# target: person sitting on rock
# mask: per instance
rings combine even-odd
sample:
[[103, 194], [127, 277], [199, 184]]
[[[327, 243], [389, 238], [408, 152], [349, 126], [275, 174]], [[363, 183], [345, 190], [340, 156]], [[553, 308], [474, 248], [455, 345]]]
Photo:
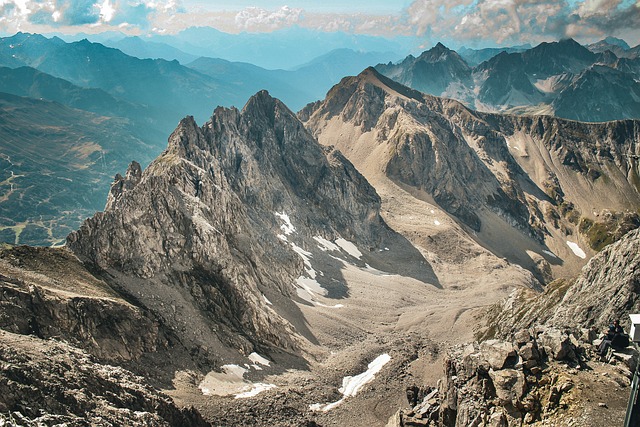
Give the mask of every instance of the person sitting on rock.
[[607, 353], [609, 347], [617, 348], [618, 349], [627, 347], [629, 344], [629, 339], [620, 325], [617, 319], [609, 326], [607, 333], [599, 347], [598, 352], [601, 357], [604, 357]]

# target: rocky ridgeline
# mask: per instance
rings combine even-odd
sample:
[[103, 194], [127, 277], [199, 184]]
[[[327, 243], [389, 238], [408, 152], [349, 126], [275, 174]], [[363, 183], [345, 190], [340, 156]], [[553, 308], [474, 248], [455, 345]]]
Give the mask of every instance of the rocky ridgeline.
[[[299, 115], [322, 143], [336, 145], [362, 170], [371, 170], [373, 162], [389, 178], [402, 186], [425, 192], [442, 208], [477, 233], [476, 237], [500, 255], [504, 240], [516, 240], [523, 234], [534, 240], [527, 245], [539, 245], [548, 252], [559, 252], [536, 260], [526, 253], [516, 254], [517, 248], [501, 255], [532, 270], [543, 283], [549, 281], [548, 266], [577, 257], [567, 249], [567, 240], [578, 240], [590, 256], [589, 246], [597, 251], [640, 223], [638, 216], [640, 172], [636, 159], [640, 156], [640, 122], [631, 120], [605, 123], [582, 123], [544, 116], [522, 117], [474, 112], [455, 101], [422, 94], [380, 75], [375, 69], [369, 68], [357, 76], [345, 78], [329, 92], [325, 100], [308, 106]], [[517, 232], [498, 241], [485, 234], [483, 224]], [[364, 150], [379, 153], [376, 157], [363, 157]]]
[[0, 399], [0, 425], [29, 427], [62, 425], [72, 427], [125, 425], [134, 427], [151, 426], [167, 426], [204, 427], [209, 425], [195, 409], [178, 409], [169, 397], [158, 392], [143, 379], [122, 368], [97, 362], [87, 353], [63, 342], [55, 340], [44, 340], [31, 336], [20, 335], [0, 330], [0, 388], [2, 392]]
[[549, 284], [541, 295], [525, 289], [517, 289], [504, 301], [489, 309], [486, 320], [486, 328], [479, 332], [480, 338], [510, 338], [518, 329], [541, 325], [578, 331], [584, 328], [594, 328], [602, 330], [615, 319], [619, 319], [627, 331], [630, 327], [628, 314], [640, 312], [639, 284], [640, 280], [640, 230], [632, 230], [617, 242], [608, 246], [590, 260], [578, 277], [571, 279], [560, 279]]
[[[630, 348], [610, 354], [611, 369], [597, 368], [596, 346], [600, 340], [593, 340], [595, 333], [587, 328], [580, 337], [557, 329], [540, 327], [532, 330], [523, 329], [515, 334], [513, 341], [490, 340], [456, 347], [449, 352], [444, 362], [446, 376], [439, 381], [437, 387], [411, 387], [407, 389], [407, 396], [411, 409], [398, 411], [386, 427], [419, 426], [474, 426], [577, 425], [589, 412], [591, 406], [606, 408], [608, 403], [591, 401], [599, 396], [597, 392], [590, 396], [592, 386], [602, 374], [611, 384], [595, 386], [615, 390], [617, 406], [625, 403], [632, 374], [638, 362], [638, 353]], [[624, 412], [618, 407], [616, 411], [604, 415], [605, 422], [614, 425], [616, 418], [624, 418]], [[590, 425], [599, 425], [597, 419], [588, 419]]]
[[[249, 100], [243, 110], [218, 108], [209, 122], [199, 128], [191, 117], [183, 119], [170, 138], [168, 148], [144, 172], [133, 162], [124, 177], [118, 175], [111, 189], [105, 210], [87, 221], [67, 239], [68, 247], [83, 261], [104, 272], [105, 280], [159, 317], [163, 325], [172, 331], [193, 354], [223, 355], [225, 348], [245, 354], [272, 346], [290, 351], [297, 347], [293, 325], [299, 310], [293, 302], [295, 281], [303, 272], [303, 260], [286, 241], [286, 234], [295, 232], [301, 239], [295, 243], [307, 251], [318, 246], [311, 236], [320, 236], [331, 241], [342, 236], [364, 249], [378, 248], [383, 240], [392, 234], [379, 216], [380, 199], [371, 186], [340, 153], [320, 146], [288, 108], [265, 92], [260, 92]], [[283, 221], [290, 221], [292, 230], [282, 231]]]

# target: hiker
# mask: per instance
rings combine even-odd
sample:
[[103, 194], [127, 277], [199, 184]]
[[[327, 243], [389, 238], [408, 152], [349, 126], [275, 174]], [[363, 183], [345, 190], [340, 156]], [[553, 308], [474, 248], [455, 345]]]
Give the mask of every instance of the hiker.
[[605, 356], [609, 348], [609, 347], [618, 348], [623, 348], [629, 346], [629, 339], [620, 325], [617, 319], [609, 326], [607, 333], [599, 347], [598, 352], [601, 357]]

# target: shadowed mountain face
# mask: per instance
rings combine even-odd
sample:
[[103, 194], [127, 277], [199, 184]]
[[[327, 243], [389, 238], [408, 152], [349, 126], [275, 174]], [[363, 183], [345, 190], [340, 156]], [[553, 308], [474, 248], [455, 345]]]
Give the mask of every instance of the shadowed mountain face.
[[375, 68], [386, 76], [408, 86], [428, 94], [456, 99], [477, 110], [493, 112], [510, 112], [520, 114], [549, 114], [569, 119], [593, 122], [640, 118], [640, 107], [637, 101], [637, 87], [640, 73], [631, 49], [618, 48], [626, 53], [620, 59], [613, 51], [595, 49], [595, 53], [571, 39], [542, 44], [530, 49], [497, 49], [494, 55], [471, 69], [460, 56], [441, 45], [423, 53], [419, 58], [409, 57], [397, 64], [380, 64]]
[[[577, 261], [576, 255], [568, 251], [565, 241], [578, 238], [584, 247], [597, 246], [598, 237], [587, 232], [592, 223], [602, 221], [601, 212], [607, 209], [614, 212], [636, 211], [640, 203], [637, 156], [640, 138], [640, 125], [637, 121], [617, 122], [605, 124], [585, 124], [546, 117], [534, 118], [475, 113], [454, 101], [428, 96], [402, 86], [382, 76], [371, 68], [356, 77], [346, 78], [332, 89], [324, 102], [311, 105], [300, 115], [322, 143], [334, 144], [348, 155], [361, 171], [375, 164], [393, 181], [423, 192], [440, 206], [476, 233], [479, 240], [497, 254], [510, 257], [522, 265], [533, 265], [529, 256], [510, 246], [510, 229], [531, 238], [530, 249], [540, 245], [551, 255], [543, 256], [554, 265], [561, 261], [555, 255]], [[378, 154], [362, 157], [356, 155], [364, 143]], [[499, 222], [504, 238], [496, 238], [493, 231]]]

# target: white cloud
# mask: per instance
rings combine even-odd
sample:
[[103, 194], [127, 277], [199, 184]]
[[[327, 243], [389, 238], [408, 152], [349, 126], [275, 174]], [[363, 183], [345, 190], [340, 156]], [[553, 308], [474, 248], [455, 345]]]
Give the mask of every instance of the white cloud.
[[269, 31], [292, 26], [298, 23], [302, 16], [302, 9], [284, 6], [277, 10], [271, 11], [257, 7], [248, 7], [237, 13], [235, 17], [235, 22], [237, 27], [248, 31]]

